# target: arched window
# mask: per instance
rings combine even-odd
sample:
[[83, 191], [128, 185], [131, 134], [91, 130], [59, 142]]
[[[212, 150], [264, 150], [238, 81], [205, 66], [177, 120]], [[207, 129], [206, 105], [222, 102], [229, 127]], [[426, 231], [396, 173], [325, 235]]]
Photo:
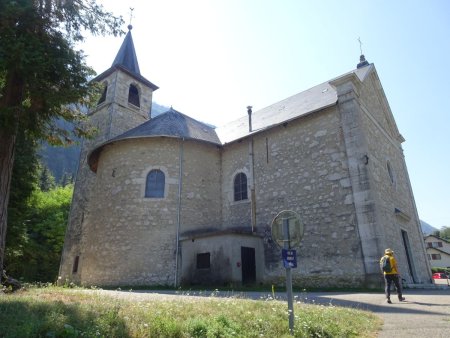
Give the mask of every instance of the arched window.
[[235, 176], [234, 181], [234, 201], [248, 200], [247, 189], [247, 176], [243, 173], [239, 173]]
[[165, 174], [160, 170], [156, 169], [150, 171], [147, 176], [146, 182], [145, 197], [154, 198], [163, 198], [164, 196], [165, 184]]
[[105, 101], [106, 99], [107, 90], [108, 86], [107, 83], [104, 83], [104, 86], [102, 94], [97, 104], [98, 105], [99, 105]]
[[387, 169], [388, 173], [391, 183], [391, 184], [395, 184], [395, 178], [393, 170], [389, 161], [387, 161]]
[[129, 89], [128, 102], [138, 107], [140, 107], [140, 103], [139, 92], [138, 88], [135, 85], [131, 84], [130, 83]]

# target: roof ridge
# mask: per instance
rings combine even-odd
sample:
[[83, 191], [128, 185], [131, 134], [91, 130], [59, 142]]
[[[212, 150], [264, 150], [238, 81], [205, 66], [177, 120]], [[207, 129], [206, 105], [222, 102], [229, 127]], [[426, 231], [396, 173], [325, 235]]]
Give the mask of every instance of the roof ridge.
[[209, 124], [198, 120], [177, 110], [172, 107], [170, 107], [167, 111], [157, 116], [165, 115], [167, 113], [172, 112], [180, 115], [194, 122], [202, 125], [209, 128], [215, 130], [213, 129], [217, 129]]

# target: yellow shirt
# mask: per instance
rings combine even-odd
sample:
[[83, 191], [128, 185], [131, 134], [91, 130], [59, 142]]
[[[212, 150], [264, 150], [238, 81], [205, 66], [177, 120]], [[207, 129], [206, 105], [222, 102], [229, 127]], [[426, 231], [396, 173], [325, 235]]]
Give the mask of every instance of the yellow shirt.
[[391, 271], [389, 272], [384, 272], [382, 273], [391, 275], [396, 274], [398, 274], [398, 269], [396, 259], [391, 255], [384, 255], [380, 260], [380, 264], [381, 262], [381, 261], [385, 256], [389, 257], [391, 267]]

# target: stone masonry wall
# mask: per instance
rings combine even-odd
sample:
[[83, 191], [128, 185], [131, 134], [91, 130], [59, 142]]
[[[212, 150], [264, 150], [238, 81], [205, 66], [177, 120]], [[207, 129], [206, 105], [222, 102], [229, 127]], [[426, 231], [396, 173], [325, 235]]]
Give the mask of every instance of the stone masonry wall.
[[221, 158], [220, 149], [214, 145], [199, 142], [185, 141], [183, 149], [183, 180], [182, 185], [181, 226], [180, 230], [182, 235], [191, 232], [199, 231], [216, 230], [221, 228], [222, 223], [220, 198], [221, 194], [220, 177], [221, 179]]
[[[121, 71], [116, 71], [105, 78], [102, 83], [108, 87], [105, 101], [89, 113], [88, 124], [98, 130], [92, 139], [83, 140], [79, 166], [76, 178], [70, 214], [65, 239], [59, 274], [61, 278], [60, 282], [71, 281], [80, 283], [81, 270], [73, 272], [76, 257], [80, 257], [83, 231], [83, 224], [90, 199], [91, 190], [95, 183], [95, 176], [87, 164], [87, 156], [92, 149], [111, 138], [117, 136], [125, 131], [142, 123], [148, 119], [148, 113], [151, 108], [152, 93], [151, 89], [136, 82], [132, 77]], [[138, 108], [128, 103], [128, 90], [130, 82], [138, 87], [141, 98], [141, 107]]]
[[[218, 196], [219, 162], [219, 153], [215, 146], [186, 141], [181, 148], [182, 140], [164, 137], [122, 141], [106, 147], [100, 157], [96, 183], [92, 199], [95, 200], [85, 221], [85, 233], [83, 245], [82, 268], [82, 283], [90, 285], [175, 285], [176, 234], [178, 223], [178, 214], [180, 210], [181, 219], [180, 230], [185, 231], [198, 223], [198, 227], [217, 227], [219, 218], [213, 195]], [[153, 169], [159, 169], [164, 172], [166, 183], [164, 198], [145, 198], [145, 185], [147, 173]], [[183, 152], [183, 179], [181, 204], [178, 203], [178, 195], [181, 149]], [[204, 192], [212, 194], [208, 197]]]
[[[204, 280], [190, 271], [199, 249], [209, 250], [225, 269], [213, 276], [220, 278], [222, 271], [232, 271], [231, 282], [239, 281], [239, 251], [229, 254], [215, 245], [222, 242], [220, 232], [212, 235], [215, 230], [251, 230], [251, 198], [250, 187], [254, 178], [256, 213], [256, 234], [240, 237], [240, 242], [233, 243], [234, 236], [223, 237], [236, 249], [242, 246], [258, 247], [256, 259], [257, 279], [264, 283], [284, 284], [285, 272], [281, 259], [281, 251], [272, 241], [270, 227], [273, 219], [281, 210], [293, 210], [299, 214], [305, 226], [304, 239], [297, 250], [298, 268], [293, 270], [293, 282], [298, 286], [311, 287], [372, 285], [379, 277], [378, 260], [385, 247], [392, 247], [396, 252], [402, 275], [410, 282], [428, 282], [430, 276], [417, 214], [398, 132], [377, 77], [373, 74], [362, 84], [352, 73], [332, 81], [338, 93], [337, 105], [283, 124], [221, 148], [207, 143], [163, 137], [124, 140], [106, 145], [100, 155], [96, 175], [87, 166], [86, 156], [96, 146], [146, 121], [151, 105], [151, 90], [123, 72], [117, 70], [104, 80], [108, 86], [107, 99], [90, 114], [90, 122], [100, 130], [97, 136], [83, 144], [60, 271], [60, 277], [86, 285], [174, 285], [179, 278]], [[165, 198], [145, 198], [146, 175], [154, 168], [165, 172]], [[233, 178], [240, 172], [246, 173], [248, 181], [248, 199], [235, 202], [233, 194]], [[141, 108], [127, 102], [129, 84], [138, 87], [141, 98]], [[176, 266], [177, 252], [176, 240], [178, 228], [188, 260], [180, 256], [178, 271]], [[72, 271], [76, 256], [80, 258], [78, 271]], [[191, 240], [201, 233], [201, 245]], [[408, 241], [408, 252], [403, 245], [404, 235]], [[412, 259], [408, 266], [407, 251]]]
[[[380, 103], [383, 99], [377, 79], [373, 77], [364, 84], [362, 90], [361, 101], [365, 133], [368, 140], [369, 155], [369, 165], [371, 172], [372, 185], [378, 208], [379, 225], [383, 230], [383, 235], [380, 240], [383, 248], [392, 248], [395, 252], [399, 265], [401, 275], [410, 283], [428, 283], [430, 278], [420, 225], [409, 180], [403, 152], [399, 138], [395, 133], [396, 129], [393, 125], [393, 118], [386, 105]], [[402, 231], [407, 233], [409, 245], [410, 267], [406, 255], [406, 249], [403, 243]], [[384, 253], [380, 249], [379, 257]], [[374, 262], [375, 266], [379, 262]], [[395, 212], [396, 208], [399, 212]]]
[[[234, 201], [234, 179], [237, 174], [243, 172], [247, 177], [247, 184], [249, 184], [250, 177], [249, 156], [249, 145], [247, 140], [235, 143], [225, 146], [222, 156], [222, 207], [223, 227], [224, 229], [229, 228], [246, 227], [251, 230], [251, 205], [249, 200]], [[250, 198], [250, 191], [248, 191], [248, 195]]]
[[[289, 209], [298, 212], [305, 225], [305, 234], [298, 252], [298, 268], [293, 270], [293, 279], [295, 284], [304, 286], [359, 285], [364, 278], [364, 268], [362, 262], [360, 242], [356, 225], [347, 162], [338, 113], [336, 107], [328, 109], [272, 129], [254, 136], [254, 149], [257, 231], [265, 235], [264, 242], [264, 257], [257, 257], [257, 264], [264, 264], [264, 283], [282, 283], [285, 275], [281, 260], [281, 252], [270, 239], [270, 226], [273, 219], [280, 211]], [[237, 170], [250, 171], [245, 155], [248, 151], [248, 140], [225, 147], [223, 159], [224, 222], [230, 213], [234, 219], [248, 219], [250, 203], [243, 210], [235, 207], [226, 191], [232, 189], [232, 180]]]

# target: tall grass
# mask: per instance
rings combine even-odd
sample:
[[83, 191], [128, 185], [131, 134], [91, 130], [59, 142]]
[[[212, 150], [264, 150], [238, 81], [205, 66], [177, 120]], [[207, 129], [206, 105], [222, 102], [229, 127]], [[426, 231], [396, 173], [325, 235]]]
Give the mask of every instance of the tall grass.
[[[124, 297], [116, 298], [97, 292], [51, 287], [47, 288], [33, 288], [13, 294], [0, 294], [0, 337], [200, 337], [289, 337], [287, 306], [286, 302], [271, 300], [251, 300], [231, 298], [207, 297], [177, 297], [161, 300], [137, 299], [129, 300]], [[294, 337], [374, 337], [381, 324], [381, 320], [368, 312], [332, 306], [310, 305], [297, 302], [294, 309], [295, 317]]]

